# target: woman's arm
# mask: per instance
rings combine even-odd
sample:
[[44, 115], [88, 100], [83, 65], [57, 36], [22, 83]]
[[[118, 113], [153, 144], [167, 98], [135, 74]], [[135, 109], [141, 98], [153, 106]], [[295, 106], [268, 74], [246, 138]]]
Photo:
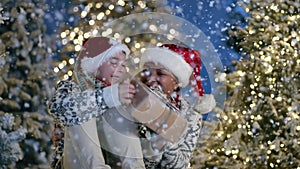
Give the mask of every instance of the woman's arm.
[[160, 165], [167, 168], [181, 168], [179, 169], [187, 168], [189, 165], [190, 160], [197, 143], [199, 137], [201, 126], [201, 120], [200, 115], [198, 115], [197, 120], [193, 121], [194, 122], [193, 124], [189, 124], [189, 127], [185, 136], [183, 142], [176, 144], [170, 144], [166, 145], [162, 158], [161, 162], [160, 160]]
[[[157, 134], [151, 135], [151, 141], [147, 141], [147, 139], [142, 139], [142, 143], [144, 154], [145, 165], [149, 168], [178, 168], [183, 169], [188, 167], [192, 155], [197, 143], [199, 137], [202, 121], [201, 115], [197, 112], [191, 109], [185, 112], [185, 118], [188, 123], [188, 128], [185, 133], [183, 139], [176, 143], [170, 143], [163, 141], [162, 137], [153, 137]], [[157, 146], [162, 144], [164, 146]]]
[[93, 90], [89, 90], [81, 91], [79, 87], [75, 83], [67, 81], [61, 81], [58, 85], [55, 93], [53, 97], [49, 102], [48, 107], [49, 111], [59, 123], [64, 126], [68, 126], [77, 125], [87, 121], [94, 117], [101, 115], [105, 111], [106, 111], [108, 107], [104, 100], [103, 94], [103, 90], [99, 89]]

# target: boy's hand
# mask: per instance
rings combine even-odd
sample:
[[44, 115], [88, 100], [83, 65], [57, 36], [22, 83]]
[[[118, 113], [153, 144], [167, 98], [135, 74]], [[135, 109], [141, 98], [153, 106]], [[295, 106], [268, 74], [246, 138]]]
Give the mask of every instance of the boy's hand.
[[134, 97], [135, 91], [135, 86], [131, 84], [129, 79], [126, 79], [126, 80], [120, 83], [119, 86], [119, 98], [121, 103], [124, 104], [131, 104]]

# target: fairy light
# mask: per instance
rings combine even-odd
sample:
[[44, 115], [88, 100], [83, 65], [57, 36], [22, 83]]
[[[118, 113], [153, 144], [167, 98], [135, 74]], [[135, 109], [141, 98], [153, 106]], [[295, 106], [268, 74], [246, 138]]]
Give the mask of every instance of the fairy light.
[[66, 32], [62, 32], [60, 35], [61, 38], [66, 38], [67, 35]]
[[170, 34], [167, 35], [168, 40], [173, 40], [174, 38], [174, 36]]
[[105, 15], [108, 15], [112, 12], [110, 10], [106, 10], [105, 13]]
[[75, 59], [73, 58], [71, 58], [68, 60], [69, 64], [73, 65], [75, 63]]
[[59, 71], [59, 68], [57, 67], [55, 67], [53, 71], [56, 73], [60, 72]]
[[59, 69], [63, 69], [65, 65], [63, 63], [59, 63], [58, 67]]
[[235, 86], [240, 86], [241, 84], [238, 80], [236, 83], [235, 81]]
[[69, 75], [67, 76], [72, 76], [73, 74], [73, 73], [70, 69], [67, 74]]
[[278, 6], [273, 4], [270, 6], [270, 10], [271, 9], [277, 12], [278, 10]]
[[93, 7], [93, 3], [88, 3], [86, 7], [88, 10]]
[[99, 9], [100, 8], [102, 7], [102, 3], [101, 2], [97, 2], [99, 3], [96, 3], [95, 7]]
[[267, 74], [271, 73], [273, 71], [273, 67], [270, 65], [268, 65], [267, 70], [264, 72]]
[[81, 18], [85, 18], [86, 17], [88, 12], [86, 11], [82, 11], [81, 14]]
[[65, 45], [69, 42], [68, 41], [67, 39], [62, 39], [62, 44]]
[[114, 33], [114, 38], [119, 39], [121, 36], [119, 33]]
[[156, 44], [156, 46], [161, 46], [163, 44], [159, 42], [159, 43]]
[[102, 20], [104, 18], [105, 14], [102, 12], [101, 12], [97, 15], [96, 19], [98, 20]]
[[156, 32], [157, 31], [157, 27], [154, 25], [150, 25], [149, 28], [151, 31]]
[[142, 1], [138, 1], [138, 4], [142, 9], [146, 7], [146, 4]]
[[243, 76], [245, 76], [245, 72], [244, 72], [240, 70], [239, 71], [238, 69], [237, 74], [242, 77]]
[[127, 37], [126, 37], [124, 41], [126, 42], [124, 43], [130, 43], [131, 42], [131, 38]]
[[63, 80], [65, 80], [69, 79], [69, 78], [68, 74], [65, 74], [63, 78]]
[[95, 21], [94, 20], [90, 20], [89, 22], [89, 26], [90, 24], [91, 26], [95, 24]]
[[98, 33], [99, 31], [95, 29], [92, 31], [92, 35], [98, 35]]
[[257, 32], [253, 29], [250, 29], [249, 32], [250, 35], [255, 33]]
[[257, 115], [256, 118], [258, 120], [262, 120], [262, 116], [261, 115]]
[[176, 30], [172, 28], [172, 29], [169, 30], [169, 33], [174, 35], [176, 32]]
[[117, 3], [121, 6], [125, 6], [125, 2], [122, 0], [118, 0], [118, 2]]
[[140, 43], [136, 43], [135, 45], [135, 49], [136, 47], [137, 49], [141, 47]]
[[112, 4], [108, 6], [108, 9], [112, 10], [116, 7]]
[[274, 36], [276, 37], [273, 37], [272, 41], [278, 41], [280, 38], [278, 36]]
[[81, 49], [81, 45], [75, 45], [75, 48], [74, 48], [76, 52], [80, 51]]
[[157, 42], [157, 40], [155, 39], [151, 39], [150, 42], [152, 44], [156, 44]]
[[268, 16], [263, 17], [267, 20], [269, 20], [271, 18]]
[[70, 39], [75, 39], [73, 38], [77, 35], [76, 34], [75, 32], [71, 32], [70, 35]]
[[73, 8], [74, 13], [75, 12], [78, 12], [79, 10], [79, 8], [77, 6]]
[[250, 108], [252, 109], [256, 106], [253, 102], [251, 105], [250, 103]]
[[143, 53], [143, 52], [147, 49], [143, 47], [143, 49], [142, 47], [140, 51]]
[[278, 96], [280, 97], [278, 97], [274, 99], [280, 102], [282, 101], [282, 97]]
[[80, 43], [79, 39], [74, 39], [73, 42], [75, 44], [79, 44]]
[[91, 33], [89, 32], [85, 32], [87, 33], [84, 33], [83, 37], [84, 39], [88, 39], [91, 35]]
[[81, 44], [84, 39], [84, 36], [83, 35], [79, 35], [77, 39], [78, 40], [78, 44]]
[[140, 59], [138, 58], [134, 58], [133, 60], [135, 64], [139, 63], [140, 61]]

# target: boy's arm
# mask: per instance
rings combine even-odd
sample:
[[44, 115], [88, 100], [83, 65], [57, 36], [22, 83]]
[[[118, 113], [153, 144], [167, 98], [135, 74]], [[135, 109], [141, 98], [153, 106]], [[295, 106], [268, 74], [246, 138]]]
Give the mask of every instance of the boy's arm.
[[67, 81], [63, 81], [58, 84], [55, 94], [51, 100], [50, 100], [48, 105], [49, 113], [53, 115], [56, 121], [63, 126], [71, 126], [80, 124], [100, 115], [107, 110], [108, 107], [112, 107], [107, 104], [104, 95], [109, 96], [108, 92], [114, 90], [106, 90], [106, 92], [102, 92], [105, 91], [101, 89], [89, 90], [81, 91], [75, 83]]

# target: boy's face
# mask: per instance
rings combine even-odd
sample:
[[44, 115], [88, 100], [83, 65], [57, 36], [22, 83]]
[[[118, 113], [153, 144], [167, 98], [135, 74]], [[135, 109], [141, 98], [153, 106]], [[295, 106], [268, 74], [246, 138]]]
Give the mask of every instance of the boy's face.
[[148, 86], [153, 89], [157, 88], [162, 91], [169, 96], [174, 92], [175, 92], [178, 87], [178, 81], [176, 77], [174, 75], [161, 65], [159, 64], [155, 64], [151, 62], [147, 62], [149, 63], [146, 63], [144, 67], [145, 67], [144, 71], [141, 74], [141, 81]]
[[124, 53], [121, 52], [116, 55], [117, 56], [112, 57], [106, 61], [101, 64], [98, 68], [96, 74], [96, 79], [100, 81], [104, 82], [104, 84], [110, 85], [118, 81], [121, 77], [126, 71], [125, 62], [126, 57]]

